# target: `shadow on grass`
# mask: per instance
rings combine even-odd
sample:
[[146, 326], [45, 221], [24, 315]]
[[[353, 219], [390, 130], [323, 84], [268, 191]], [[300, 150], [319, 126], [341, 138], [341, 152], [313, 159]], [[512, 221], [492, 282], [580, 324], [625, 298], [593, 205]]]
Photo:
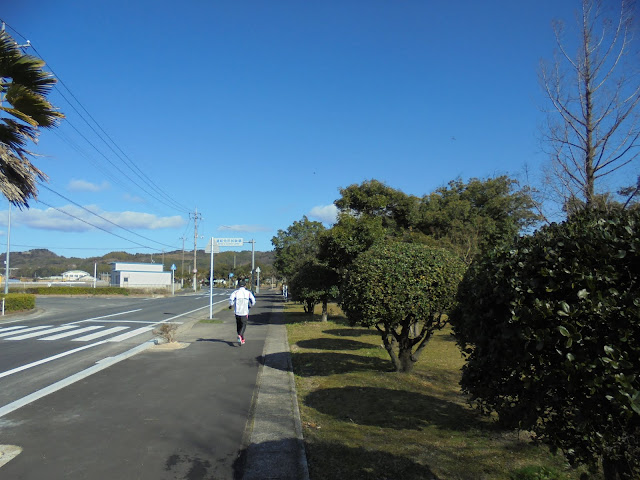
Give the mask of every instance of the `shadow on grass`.
[[471, 429], [484, 429], [491, 428], [487, 423], [480, 420], [476, 413], [457, 404], [423, 394], [401, 390], [369, 387], [351, 387], [323, 389], [309, 393], [304, 400], [305, 405], [333, 417], [358, 424], [398, 430], [419, 430], [430, 425], [446, 430], [467, 431]]
[[299, 352], [290, 354], [291, 356], [295, 374], [303, 377], [316, 376], [323, 376], [368, 371], [389, 372], [393, 370], [390, 361], [375, 357], [371, 357], [339, 353], [302, 353]]
[[310, 476], [315, 480], [331, 480], [338, 479], [361, 480], [388, 480], [392, 479], [413, 480], [439, 480], [437, 476], [432, 472], [429, 466], [417, 463], [408, 458], [384, 452], [361, 448], [353, 448], [337, 443], [313, 442], [306, 445]]
[[[400, 478], [404, 480], [439, 480], [428, 466], [419, 464], [407, 458], [383, 452], [360, 448], [353, 448], [337, 443], [314, 442], [306, 444], [306, 455], [310, 476], [315, 480], [334, 480], [338, 479], [361, 480], [383, 480]], [[233, 479], [238, 480], [245, 478], [304, 478], [304, 468], [296, 453], [301, 447], [295, 438], [276, 441], [268, 441], [251, 445], [240, 452], [233, 465]]]
[[374, 335], [378, 335], [377, 331], [368, 329], [360, 328], [351, 328], [347, 329], [336, 329], [324, 330], [323, 333], [336, 336], [343, 337], [354, 337]]
[[374, 348], [375, 346], [370, 344], [353, 340], [345, 339], [319, 338], [317, 339], [303, 340], [296, 343], [298, 347], [306, 349], [327, 350], [335, 350], [339, 351], [348, 350], [357, 350]]

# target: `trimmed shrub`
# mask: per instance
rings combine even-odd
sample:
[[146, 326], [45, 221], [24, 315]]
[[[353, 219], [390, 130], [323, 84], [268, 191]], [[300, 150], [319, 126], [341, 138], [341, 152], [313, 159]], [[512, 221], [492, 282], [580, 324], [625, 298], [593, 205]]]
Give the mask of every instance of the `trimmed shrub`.
[[5, 312], [22, 311], [35, 309], [35, 295], [19, 293], [9, 293], [1, 296], [5, 301]]
[[597, 212], [585, 211], [560, 224], [553, 224], [519, 240], [510, 247], [500, 247], [488, 253], [471, 266], [458, 292], [459, 305], [450, 318], [457, 340], [466, 357], [461, 384], [484, 413], [496, 412], [504, 425], [532, 431], [553, 449], [561, 449], [572, 464], [585, 464], [595, 471], [601, 458], [606, 478], [640, 478], [640, 211]]

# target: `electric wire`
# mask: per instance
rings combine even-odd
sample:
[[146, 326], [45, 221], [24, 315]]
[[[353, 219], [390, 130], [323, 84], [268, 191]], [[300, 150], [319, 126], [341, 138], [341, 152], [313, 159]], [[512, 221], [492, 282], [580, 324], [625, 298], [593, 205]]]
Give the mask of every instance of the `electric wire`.
[[174, 245], [170, 245], [162, 243], [137, 233], [110, 220], [92, 211], [54, 190], [44, 184], [40, 183], [40, 187], [44, 188], [54, 194], [73, 204], [91, 214], [127, 232], [137, 236], [146, 240], [166, 247], [173, 248], [178, 248]]
[[59, 208], [51, 205], [39, 199], [38, 202], [48, 207], [58, 211], [75, 219], [93, 227], [124, 240], [135, 244], [141, 247], [146, 248], [151, 250], [162, 251], [162, 250], [156, 248], [141, 244], [132, 240], [126, 238], [113, 232], [111, 232], [106, 229], [91, 223]]
[[[94, 133], [132, 172], [152, 189], [155, 189], [166, 201], [151, 193], [118, 167], [84, 135], [72, 124], [66, 120], [77, 133], [126, 178], [152, 198], [174, 209], [188, 213], [189, 209], [176, 201], [161, 188], [138, 167], [135, 163], [116, 143], [100, 125], [73, 93], [63, 80], [54, 71], [50, 64], [47, 64], [50, 72], [55, 76], [58, 81], [97, 127], [122, 154], [128, 161], [128, 162], [119, 154], [114, 149], [96, 130], [86, 118], [62, 92], [56, 85], [54, 88], [58, 93], [79, 116]], [[10, 29], [23, 39], [27, 38], [10, 25], [4, 22], [5, 26]], [[30, 43], [30, 46], [37, 55], [44, 60], [42, 56], [34, 45]]]

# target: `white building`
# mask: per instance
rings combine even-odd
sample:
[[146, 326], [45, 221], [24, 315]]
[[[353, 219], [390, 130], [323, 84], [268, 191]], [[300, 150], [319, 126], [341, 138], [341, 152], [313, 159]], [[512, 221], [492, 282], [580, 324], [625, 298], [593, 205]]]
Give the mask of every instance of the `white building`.
[[169, 288], [171, 285], [171, 271], [163, 271], [163, 264], [147, 263], [117, 262], [111, 262], [112, 269], [110, 282], [112, 286], [128, 288]]
[[89, 273], [85, 271], [75, 270], [71, 270], [62, 273], [62, 281], [92, 281], [95, 279]]

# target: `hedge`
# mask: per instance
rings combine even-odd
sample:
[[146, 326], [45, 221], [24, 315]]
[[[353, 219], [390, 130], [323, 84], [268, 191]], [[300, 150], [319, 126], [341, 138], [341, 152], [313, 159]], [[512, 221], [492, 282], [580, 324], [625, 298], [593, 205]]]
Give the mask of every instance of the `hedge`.
[[31, 310], [35, 308], [35, 295], [30, 294], [16, 293], [10, 293], [1, 296], [5, 301], [4, 308], [5, 312]]

